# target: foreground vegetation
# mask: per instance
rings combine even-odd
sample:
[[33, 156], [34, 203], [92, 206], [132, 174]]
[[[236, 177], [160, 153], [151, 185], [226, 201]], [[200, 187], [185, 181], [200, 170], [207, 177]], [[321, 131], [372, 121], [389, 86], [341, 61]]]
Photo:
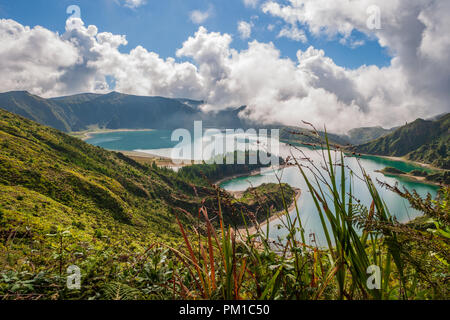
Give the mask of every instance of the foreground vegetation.
[[[58, 132], [5, 112], [1, 112], [0, 199], [0, 297], [7, 299], [449, 299], [449, 260], [450, 230], [449, 188], [443, 188], [437, 199], [421, 198], [416, 193], [381, 184], [409, 201], [410, 205], [424, 214], [423, 218], [408, 224], [399, 224], [378, 194], [375, 184], [363, 169], [346, 175], [345, 156], [341, 153], [334, 153], [328, 143], [320, 150], [323, 160], [320, 165], [305, 158], [293, 160], [303, 176], [314, 199], [326, 238], [326, 248], [309, 241], [302, 226], [301, 209], [297, 207], [293, 216], [288, 211], [292, 189], [285, 185], [265, 185], [247, 192], [238, 200], [219, 189], [193, 184], [171, 171], [138, 164], [123, 156], [90, 146]], [[272, 191], [285, 213], [284, 219], [259, 228], [253, 234], [249, 227], [278, 210], [270, 203]], [[372, 197], [371, 203], [366, 206], [354, 198], [351, 181], [345, 179], [363, 179]], [[80, 290], [68, 290], [67, 285], [67, 268], [72, 265], [79, 266], [82, 277]], [[266, 236], [273, 223], [282, 225], [287, 231], [285, 238], [271, 239]], [[375, 266], [379, 267], [380, 278], [371, 278]], [[240, 229], [232, 226], [238, 221], [243, 222]], [[259, 210], [261, 214], [250, 214]]]

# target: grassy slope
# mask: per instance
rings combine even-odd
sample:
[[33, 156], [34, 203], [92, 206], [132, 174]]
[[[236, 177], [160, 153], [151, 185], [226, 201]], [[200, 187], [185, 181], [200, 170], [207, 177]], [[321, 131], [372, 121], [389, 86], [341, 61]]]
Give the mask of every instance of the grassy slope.
[[[174, 212], [179, 213], [181, 221], [189, 224], [200, 206], [204, 204], [212, 215], [217, 211], [216, 189], [206, 186], [194, 186], [173, 171], [140, 164], [118, 153], [111, 152], [92, 146], [49, 127], [42, 126], [34, 122], [0, 109], [0, 251], [18, 250], [17, 260], [26, 255], [32, 250], [31, 242], [37, 241], [43, 246], [50, 246], [54, 241], [45, 235], [68, 230], [79, 242], [94, 243], [98, 250], [112, 247], [119, 252], [138, 250], [156, 241], [178, 242], [180, 238], [179, 229], [174, 216]], [[229, 223], [240, 223], [240, 208], [246, 213], [253, 208], [243, 203], [235, 203], [228, 205], [224, 200], [223, 209], [225, 221]], [[28, 239], [23, 247], [10, 247], [11, 239], [18, 238]], [[232, 198], [223, 191], [220, 191], [225, 199]], [[233, 210], [239, 210], [238, 215], [234, 215]], [[7, 264], [15, 264], [13, 260]]]
[[[33, 122], [0, 110], [0, 167], [1, 209], [12, 224], [20, 224], [20, 220], [29, 218], [36, 222], [34, 226], [44, 233], [54, 224], [63, 228], [82, 223], [85, 227], [84, 233], [93, 236], [97, 230], [106, 234], [118, 226], [128, 233], [150, 238], [156, 234], [160, 237], [171, 237], [176, 231], [170, 207], [184, 203], [186, 207], [193, 206], [201, 200], [194, 198], [194, 192], [185, 182], [170, 178], [170, 173], [145, 167], [121, 155], [92, 146], [50, 128], [41, 126]], [[161, 232], [156, 226], [162, 227], [165, 232]], [[45, 219], [35, 219], [31, 217], [45, 217]], [[65, 213], [55, 215], [55, 211]], [[45, 221], [44, 225], [39, 224]]]
[[[245, 203], [250, 206], [255, 207], [255, 212], [260, 213], [259, 216], [260, 217], [266, 218], [268, 209], [271, 208], [273, 212], [281, 211], [285, 209], [283, 205], [283, 195], [285, 199], [291, 199], [295, 197], [295, 192], [289, 185], [285, 184], [281, 184], [281, 188], [283, 188], [283, 193], [280, 193], [280, 185], [272, 184], [263, 184], [256, 188], [250, 188], [245, 191], [239, 201]], [[260, 207], [258, 203], [264, 203], [267, 205], [264, 207]]]
[[71, 127], [70, 124], [70, 120], [65, 111], [53, 101], [36, 96], [24, 91], [13, 91], [15, 92], [0, 93], [0, 106], [10, 111], [42, 124], [47, 125], [62, 131], [70, 131]]

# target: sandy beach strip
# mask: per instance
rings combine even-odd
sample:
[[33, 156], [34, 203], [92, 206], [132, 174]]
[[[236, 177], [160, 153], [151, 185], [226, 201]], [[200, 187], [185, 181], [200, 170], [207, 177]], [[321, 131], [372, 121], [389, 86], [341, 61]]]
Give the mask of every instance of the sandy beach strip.
[[190, 160], [181, 160], [173, 163], [173, 159], [169, 157], [166, 157], [149, 153], [136, 151], [131, 151], [113, 150], [114, 152], [118, 152], [139, 162], [139, 161], [143, 162], [150, 163], [154, 161], [157, 161], [158, 166], [166, 167], [171, 168], [180, 168], [192, 165], [197, 163]]
[[91, 131], [91, 130], [75, 132], [71, 132], [70, 135], [77, 137], [78, 137], [82, 140], [85, 141], [92, 138], [93, 135], [106, 133], [127, 132], [146, 132], [155, 131], [155, 129], [96, 129]]

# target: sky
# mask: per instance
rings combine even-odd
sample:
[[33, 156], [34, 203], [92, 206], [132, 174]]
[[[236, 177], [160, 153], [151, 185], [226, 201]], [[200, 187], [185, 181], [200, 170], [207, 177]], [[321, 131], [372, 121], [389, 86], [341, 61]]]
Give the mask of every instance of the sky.
[[169, 0], [78, 0], [0, 0], [0, 92], [23, 90], [45, 97], [50, 97], [87, 92], [107, 93], [114, 90], [128, 94], [191, 98], [206, 101], [204, 108], [209, 111], [244, 105], [249, 106], [241, 116], [260, 123], [278, 122], [297, 126], [304, 120], [340, 133], [359, 126], [377, 126], [392, 127], [420, 117], [424, 118], [450, 111], [450, 59], [448, 55], [450, 44], [449, 29], [450, 1], [434, 0]]

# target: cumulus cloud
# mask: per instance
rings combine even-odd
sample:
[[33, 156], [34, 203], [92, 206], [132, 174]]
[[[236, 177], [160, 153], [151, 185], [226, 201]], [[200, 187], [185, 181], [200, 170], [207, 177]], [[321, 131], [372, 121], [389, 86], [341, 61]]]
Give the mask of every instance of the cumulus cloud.
[[29, 90], [37, 94], [46, 95], [50, 95], [57, 94], [65, 90], [65, 85], [61, 80], [65, 74], [65, 70], [80, 62], [79, 52], [76, 46], [69, 41], [62, 40], [58, 35], [44, 28], [38, 26], [34, 28], [26, 27], [12, 20], [0, 19], [0, 37], [2, 45], [0, 47], [0, 86], [2, 91], [15, 90]]
[[[409, 113], [410, 117], [421, 116], [427, 116], [427, 112], [435, 113], [448, 111], [450, 76], [449, 68], [450, 64], [450, 59], [447, 53], [450, 48], [449, 21], [446, 17], [450, 11], [450, 2], [435, 0], [363, 0], [359, 1], [337, 0], [333, 1], [321, 0], [289, 0], [289, 5], [281, 5], [274, 1], [264, 2], [262, 10], [266, 13], [282, 19], [289, 25], [301, 24], [306, 25], [313, 34], [317, 36], [325, 35], [329, 37], [338, 37], [342, 43], [347, 43], [353, 46], [361, 45], [361, 42], [352, 42], [351, 37], [353, 31], [357, 30], [379, 41], [380, 45], [387, 48], [394, 57], [389, 68], [382, 70], [384, 74], [391, 74], [397, 82], [390, 80], [391, 86], [396, 87], [407, 86], [414, 96], [407, 100], [408, 96], [403, 99], [403, 104], [409, 104], [413, 113]], [[369, 29], [367, 22], [369, 18], [367, 9], [375, 4], [380, 10], [382, 27], [378, 29]], [[384, 97], [395, 95], [401, 93], [389, 90], [383, 93]], [[383, 85], [380, 83], [375, 83], [374, 87]], [[366, 77], [366, 81], [372, 83], [371, 79]], [[374, 80], [379, 78], [374, 75]], [[382, 99], [380, 94], [377, 98]]]
[[[414, 0], [358, 1], [359, 5], [353, 5], [353, 1], [343, 0], [327, 1], [329, 10], [320, 10], [323, 0], [292, 0], [289, 5], [282, 6], [274, 2], [265, 2], [266, 13], [282, 18], [287, 26], [302, 25], [314, 34], [324, 34], [351, 42], [353, 29], [363, 32], [379, 41], [394, 56], [389, 67], [363, 66], [356, 69], [349, 69], [339, 66], [322, 50], [312, 47], [298, 51], [296, 59], [285, 58], [273, 43], [249, 42], [247, 49], [239, 51], [232, 48], [232, 35], [210, 31], [202, 27], [181, 45], [174, 58], [164, 59], [140, 46], [124, 53], [118, 49], [127, 43], [125, 36], [100, 31], [94, 26], [87, 26], [79, 19], [70, 19], [67, 23], [66, 32], [61, 35], [41, 27], [28, 28], [12, 20], [0, 20], [0, 91], [25, 90], [48, 97], [83, 92], [110, 92], [106, 77], [115, 79], [115, 90], [125, 93], [143, 95], [160, 95], [170, 97], [183, 97], [206, 100], [205, 111], [245, 105], [249, 108], [240, 116], [261, 123], [280, 123], [298, 126], [304, 119], [320, 127], [326, 124], [330, 131], [343, 132], [358, 126], [381, 125], [388, 127], [449, 110], [450, 64], [448, 53], [450, 48], [449, 23], [446, 16], [450, 11], [450, 4], [444, 1]], [[382, 30], [367, 29], [366, 5], [374, 3], [380, 6], [382, 15]], [[187, 58], [192, 62], [178, 62]]]
[[252, 30], [252, 24], [244, 21], [240, 21], [239, 23], [238, 21], [238, 29], [241, 39], [246, 39], [250, 38]]
[[118, 48], [127, 44], [126, 37], [106, 32], [99, 33], [96, 26], [91, 25], [86, 27], [80, 19], [72, 18], [67, 21], [65, 34], [59, 35], [41, 27], [28, 28], [12, 20], [0, 20], [0, 40], [2, 44], [0, 51], [0, 91], [21, 90], [27, 90], [35, 94], [48, 97], [86, 92], [96, 92], [103, 93], [111, 90], [106, 80], [107, 76], [114, 77], [116, 85], [115, 90], [126, 93], [148, 95], [157, 95], [201, 98], [198, 87], [200, 83], [196, 67], [188, 63], [176, 63], [173, 58], [163, 59], [156, 54], [138, 46], [126, 54], [122, 54]]

